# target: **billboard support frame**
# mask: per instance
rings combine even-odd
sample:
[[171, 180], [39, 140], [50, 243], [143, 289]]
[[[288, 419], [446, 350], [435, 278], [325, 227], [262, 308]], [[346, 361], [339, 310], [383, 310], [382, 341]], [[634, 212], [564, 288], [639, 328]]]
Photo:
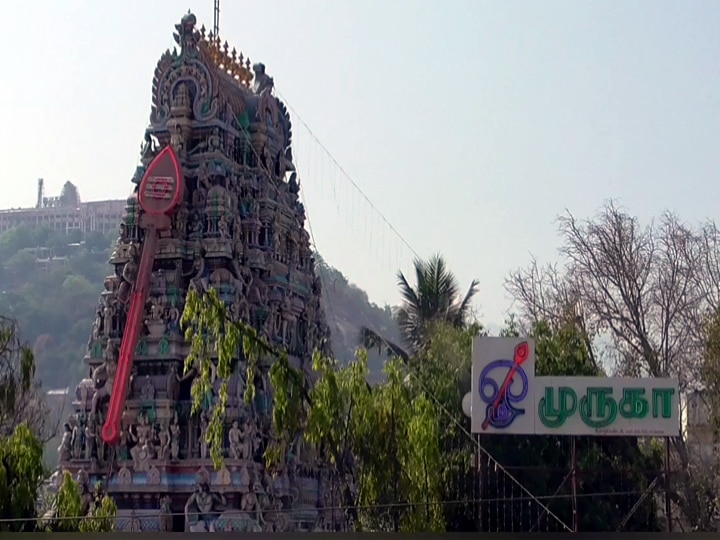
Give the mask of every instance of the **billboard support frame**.
[[[623, 518], [617, 528], [616, 532], [621, 532], [648, 496], [652, 496], [656, 487], [663, 481], [664, 487], [664, 499], [666, 526], [668, 532], [673, 532], [672, 504], [670, 492], [672, 486], [670, 461], [671, 439], [681, 435], [670, 435], [669, 430], [665, 429], [665, 433], [647, 434], [623, 432], [588, 434], [590, 436], [614, 436], [640, 438], [647, 437], [664, 440], [665, 451], [663, 473], [658, 473], [640, 495], [635, 503]], [[578, 468], [577, 441], [578, 433], [556, 433], [555, 437], [566, 437], [570, 439], [570, 469], [558, 486], [554, 495], [558, 494], [569, 481], [571, 492], [570, 496], [572, 508], [572, 526], [568, 527], [557, 515], [550, 511], [549, 505], [542, 505], [543, 511], [538, 517], [536, 524], [530, 530], [537, 528], [539, 532], [542, 521], [550, 514], [569, 531], [576, 533], [580, 530], [580, 521], [578, 501], [578, 484], [580, 472]], [[505, 395], [511, 392], [510, 388], [518, 371], [522, 371], [521, 376], [525, 379], [525, 374], [519, 364], [527, 362], [531, 367], [533, 375], [535, 370], [534, 343], [533, 338], [521, 338], [489, 338], [498, 340], [515, 341], [515, 361], [501, 359], [512, 355], [499, 356], [486, 366], [484, 372], [494, 364], [508, 363], [509, 371], [504, 380], [498, 380], [495, 384], [498, 402], [504, 399]], [[484, 379], [479, 377], [475, 367], [476, 363], [475, 355], [473, 353], [473, 386], [471, 390], [472, 394], [467, 394], [471, 404], [475, 397], [475, 393], [483, 391], [482, 381], [479, 388], [475, 388], [476, 379]], [[499, 463], [480, 443], [481, 435], [488, 426], [483, 424], [483, 431], [475, 431], [478, 450], [478, 461], [480, 457], [480, 451], [486, 454], [497, 463]], [[483, 497], [482, 470], [480, 462], [478, 462], [478, 471], [481, 475], [478, 511], [478, 518], [482, 523], [482, 501]], [[531, 345], [520, 363], [517, 359], [518, 348]], [[552, 436], [552, 434], [534, 430], [533, 433], [525, 432], [529, 435]], [[677, 406], [678, 408], [680, 398], [677, 388], [677, 379], [675, 379]], [[488, 424], [488, 420], [492, 417], [487, 413], [484, 424]], [[471, 405], [470, 413], [465, 412], [474, 421]], [[490, 430], [487, 434], [498, 433], [502, 432]], [[539, 377], [549, 381], [554, 377]], [[497, 404], [492, 403], [487, 406], [497, 408]], [[519, 484], [526, 492], [532, 496], [528, 490]], [[642, 379], [628, 379], [635, 381], [642, 381]], [[526, 379], [524, 387], [529, 386]], [[523, 390], [522, 399], [524, 399], [525, 390]], [[586, 377], [575, 377], [583, 380]], [[520, 397], [513, 394], [514, 399]], [[672, 400], [672, 390], [669, 395]], [[575, 379], [571, 376], [568, 381]], [[486, 335], [482, 339], [489, 339]], [[653, 403], [656, 397], [653, 395]], [[511, 362], [515, 366], [510, 366]]]

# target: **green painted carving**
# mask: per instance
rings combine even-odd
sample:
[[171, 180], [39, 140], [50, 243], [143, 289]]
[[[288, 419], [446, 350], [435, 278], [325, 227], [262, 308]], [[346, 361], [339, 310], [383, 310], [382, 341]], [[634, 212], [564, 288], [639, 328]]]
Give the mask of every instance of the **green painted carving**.
[[91, 353], [91, 357], [94, 358], [101, 358], [103, 355], [103, 349], [102, 345], [99, 341], [95, 341], [92, 346]]
[[138, 356], [146, 356], [148, 353], [148, 346], [146, 341], [144, 340], [140, 340], [137, 345], [136, 347], [135, 354]]
[[163, 355], [168, 355], [170, 352], [170, 344], [167, 338], [162, 338], [159, 343], [158, 352], [158, 354]]

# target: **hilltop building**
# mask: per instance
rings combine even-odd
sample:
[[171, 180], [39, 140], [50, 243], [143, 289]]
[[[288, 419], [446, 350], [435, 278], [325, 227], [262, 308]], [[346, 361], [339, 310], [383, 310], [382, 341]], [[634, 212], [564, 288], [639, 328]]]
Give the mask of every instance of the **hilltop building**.
[[99, 232], [105, 234], [117, 230], [123, 216], [125, 208], [125, 200], [110, 200], [82, 202], [75, 186], [67, 182], [61, 196], [49, 197], [44, 196], [44, 182], [42, 178], [38, 182], [38, 200], [35, 208], [0, 209], [0, 234], [13, 228], [23, 225], [34, 227], [45, 227], [55, 231], [62, 231], [69, 234], [74, 231], [80, 231], [83, 235], [92, 232]]

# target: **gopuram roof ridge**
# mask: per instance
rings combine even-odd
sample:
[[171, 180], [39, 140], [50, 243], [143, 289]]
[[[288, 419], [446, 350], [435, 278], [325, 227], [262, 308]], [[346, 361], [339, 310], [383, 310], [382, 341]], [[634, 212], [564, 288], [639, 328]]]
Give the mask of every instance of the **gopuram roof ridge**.
[[[153, 110], [152, 121], [160, 120], [169, 112], [168, 103], [163, 103], [162, 96], [168, 94], [163, 86], [169, 83], [173, 84], [186, 77], [197, 77], [200, 84], [199, 92], [206, 99], [201, 111], [194, 111], [197, 120], [212, 116], [221, 103], [215, 103], [219, 101], [231, 103], [233, 110], [242, 109], [244, 101], [249, 97], [266, 93], [271, 94], [274, 86], [273, 78], [267, 75], [263, 63], [251, 63], [249, 58], [210, 31], [206, 33], [204, 25], [197, 29], [197, 17], [189, 11], [175, 27], [173, 37], [177, 46], [163, 54], [157, 65], [153, 82]], [[285, 106], [277, 100], [283, 116], [289, 117]]]

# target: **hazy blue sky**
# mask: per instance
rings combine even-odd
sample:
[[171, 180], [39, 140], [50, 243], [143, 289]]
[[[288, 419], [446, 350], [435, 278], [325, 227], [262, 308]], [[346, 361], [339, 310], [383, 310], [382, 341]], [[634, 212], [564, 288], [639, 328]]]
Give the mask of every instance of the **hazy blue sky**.
[[[720, 192], [717, 174], [720, 164], [720, 2], [709, 1], [640, 1], [322, 0], [223, 0], [220, 35], [255, 60], [264, 62], [279, 92], [374, 203], [422, 257], [441, 250], [465, 286], [474, 277], [480, 278], [479, 312], [487, 322], [501, 323], [509, 306], [502, 284], [507, 272], [528, 262], [531, 252], [546, 262], [555, 259], [558, 242], [554, 218], [567, 207], [579, 216], [589, 216], [610, 196], [645, 220], [668, 208], [693, 221], [716, 216]], [[76, 182], [84, 199], [126, 197], [149, 113], [153, 71], [160, 54], [172, 44], [173, 26], [189, 7], [207, 27], [212, 26], [212, 0], [87, 0], [15, 0], [3, 4], [3, 82], [0, 88], [2, 185], [1, 207], [34, 204], [37, 177], [45, 177], [49, 194], [56, 194], [65, 180]], [[412, 255], [355, 193], [343, 175], [296, 120], [297, 157], [318, 250], [379, 302], [396, 302], [394, 270], [408, 268]]]

